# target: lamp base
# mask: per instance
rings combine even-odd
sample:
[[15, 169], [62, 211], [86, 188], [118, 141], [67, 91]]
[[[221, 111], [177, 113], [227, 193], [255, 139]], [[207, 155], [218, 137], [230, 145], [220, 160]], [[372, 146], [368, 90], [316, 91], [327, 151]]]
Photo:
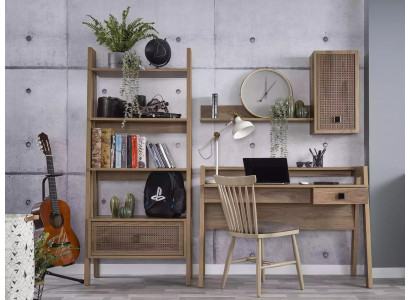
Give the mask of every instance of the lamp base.
[[213, 179], [209, 179], [204, 181], [206, 182], [204, 183], [209, 184], [216, 184], [215, 180]]

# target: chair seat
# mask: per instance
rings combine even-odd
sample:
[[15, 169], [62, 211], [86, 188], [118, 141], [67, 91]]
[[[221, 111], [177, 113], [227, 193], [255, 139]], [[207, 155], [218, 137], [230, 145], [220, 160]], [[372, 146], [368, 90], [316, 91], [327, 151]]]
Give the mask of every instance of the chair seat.
[[296, 226], [291, 224], [276, 222], [258, 222], [258, 233], [261, 234], [277, 233], [281, 232], [297, 230], [300, 229]]

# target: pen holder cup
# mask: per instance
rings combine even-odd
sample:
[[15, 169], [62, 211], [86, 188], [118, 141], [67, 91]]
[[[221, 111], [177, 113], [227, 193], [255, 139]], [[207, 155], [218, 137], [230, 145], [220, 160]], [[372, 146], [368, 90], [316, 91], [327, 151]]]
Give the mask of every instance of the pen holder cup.
[[313, 167], [323, 167], [323, 155], [319, 156], [320, 155], [313, 155]]

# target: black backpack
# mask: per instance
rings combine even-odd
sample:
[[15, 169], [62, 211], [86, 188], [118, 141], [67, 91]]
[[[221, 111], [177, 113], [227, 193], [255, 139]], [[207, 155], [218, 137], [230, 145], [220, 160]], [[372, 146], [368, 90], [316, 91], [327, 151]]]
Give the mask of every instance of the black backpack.
[[170, 171], [155, 171], [150, 173], [145, 185], [144, 194], [144, 206], [147, 217], [160, 217], [169, 218], [178, 217], [186, 211], [186, 194], [183, 177], [180, 172]]

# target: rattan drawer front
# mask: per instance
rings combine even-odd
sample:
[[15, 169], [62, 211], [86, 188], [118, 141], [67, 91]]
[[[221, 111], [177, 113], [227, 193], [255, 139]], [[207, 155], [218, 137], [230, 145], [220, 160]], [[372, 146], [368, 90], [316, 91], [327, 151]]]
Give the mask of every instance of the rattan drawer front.
[[183, 222], [91, 222], [91, 234], [92, 238], [91, 243], [91, 255], [96, 256], [180, 256], [184, 255], [184, 227]]
[[368, 190], [365, 188], [315, 188], [313, 192], [313, 204], [368, 204]]

